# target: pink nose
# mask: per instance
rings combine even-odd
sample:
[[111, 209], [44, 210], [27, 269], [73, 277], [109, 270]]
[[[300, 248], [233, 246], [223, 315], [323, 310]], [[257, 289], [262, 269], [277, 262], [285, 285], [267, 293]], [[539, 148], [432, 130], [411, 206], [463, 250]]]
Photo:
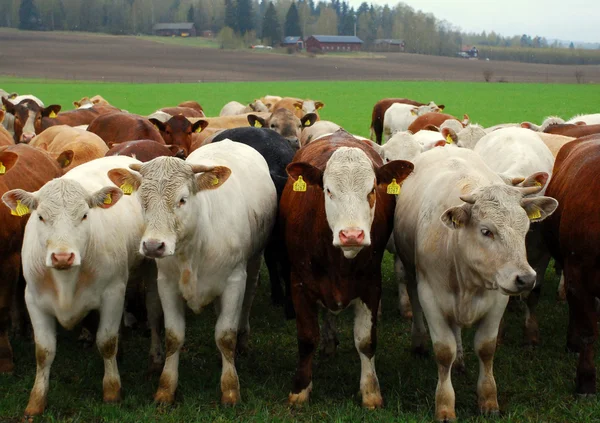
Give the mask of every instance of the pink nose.
[[357, 245], [361, 245], [364, 240], [364, 231], [360, 229], [346, 229], [339, 232], [339, 236], [341, 244], [345, 246]]
[[69, 269], [72, 265], [74, 261], [75, 257], [74, 253], [53, 253], [51, 256], [52, 264], [54, 268], [61, 270]]
[[24, 143], [29, 143], [35, 136], [35, 134], [27, 133], [28, 134], [23, 133], [21, 137], [21, 142]]

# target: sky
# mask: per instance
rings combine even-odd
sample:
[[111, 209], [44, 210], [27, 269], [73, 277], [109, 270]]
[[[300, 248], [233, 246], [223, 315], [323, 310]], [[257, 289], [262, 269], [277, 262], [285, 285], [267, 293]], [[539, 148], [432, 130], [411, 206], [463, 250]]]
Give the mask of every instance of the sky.
[[[437, 19], [446, 20], [465, 32], [494, 31], [504, 36], [520, 35], [524, 34], [568, 41], [595, 42], [600, 42], [600, 2], [596, 0], [495, 0], [403, 0], [414, 9], [434, 14]], [[388, 4], [391, 8], [397, 4], [397, 0], [365, 0], [380, 5]], [[349, 0], [350, 4], [355, 7], [359, 6], [362, 0]]]

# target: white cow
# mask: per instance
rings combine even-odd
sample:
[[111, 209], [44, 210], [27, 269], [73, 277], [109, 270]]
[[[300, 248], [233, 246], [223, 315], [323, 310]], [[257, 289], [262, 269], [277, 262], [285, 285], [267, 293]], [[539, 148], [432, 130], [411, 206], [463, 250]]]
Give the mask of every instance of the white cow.
[[[544, 195], [547, 176], [541, 175], [551, 175], [554, 164], [554, 157], [549, 149], [536, 132], [522, 128], [504, 128], [493, 132], [482, 138], [476, 145], [474, 150], [492, 170], [498, 173], [506, 182], [510, 183], [524, 180], [526, 176], [537, 174], [536, 178], [523, 182], [523, 186], [539, 184], [544, 187], [537, 194]], [[540, 225], [533, 224], [527, 236], [526, 245], [528, 259], [537, 274], [536, 289], [528, 295], [525, 322], [526, 343], [536, 346], [539, 342], [539, 328], [535, 311], [539, 298], [540, 288], [551, 257], [543, 239]]]
[[44, 108], [45, 107], [43, 102], [37, 97], [33, 95], [19, 95], [15, 97], [8, 97], [7, 99], [12, 103], [16, 105], [17, 104], [24, 100], [32, 100], [36, 103], [42, 108]]
[[421, 106], [415, 106], [402, 103], [394, 103], [385, 111], [383, 122], [383, 141], [386, 142], [395, 131], [406, 131], [412, 122], [420, 115], [438, 110], [440, 109], [436, 106], [431, 105]]
[[123, 192], [112, 184], [107, 175], [108, 169], [140, 163], [128, 156], [102, 158], [80, 165], [60, 178], [52, 180], [35, 193], [16, 189], [3, 194], [2, 200], [17, 214], [32, 213], [25, 230], [22, 254], [24, 276], [27, 281], [25, 299], [35, 335], [37, 369], [35, 381], [25, 413], [28, 417], [41, 414], [46, 406], [50, 369], [56, 353], [56, 319], [64, 328], [71, 329], [91, 310], [100, 310], [100, 321], [97, 333], [97, 346], [104, 360], [103, 397], [105, 402], [120, 401], [121, 384], [116, 359], [118, 344], [118, 335], [129, 273], [144, 259], [138, 250], [144, 224], [140, 202], [132, 196], [123, 196]]
[[308, 127], [303, 127], [300, 140], [300, 148], [315, 140], [321, 137], [331, 134], [342, 128], [339, 125], [331, 121], [319, 120], [312, 125]]
[[594, 113], [596, 114], [578, 115], [577, 115], [567, 121], [566, 123], [570, 124], [574, 124], [579, 122], [583, 122], [588, 125], [596, 124], [600, 124], [600, 113]]
[[255, 290], [263, 250], [274, 225], [277, 206], [277, 196], [266, 161], [256, 150], [241, 143], [226, 140], [196, 149], [185, 161], [171, 157], [160, 157], [142, 165], [130, 166], [135, 172], [118, 168], [109, 173], [115, 183], [137, 191], [142, 203], [147, 227], [138, 248], [147, 257], [157, 258], [159, 292], [164, 312], [166, 333], [166, 360], [155, 399], [158, 403], [173, 403], [178, 380], [179, 353], [184, 341], [186, 303], [196, 313], [200, 313], [207, 305], [216, 300], [217, 318], [215, 339], [222, 356], [221, 401], [225, 404], [237, 404], [240, 400], [240, 388], [234, 360], [236, 347], [245, 348], [249, 331], [249, 312]]
[[531, 221], [540, 221], [553, 212], [557, 206], [556, 200], [546, 197], [527, 198], [526, 195], [539, 191], [541, 187], [518, 188], [509, 186], [471, 150], [458, 148], [436, 148], [422, 154], [414, 160], [415, 172], [405, 180], [397, 200], [394, 225], [394, 236], [397, 250], [405, 267], [413, 311], [412, 347], [416, 352], [425, 350], [426, 334], [423, 318], [423, 311], [429, 325], [438, 371], [438, 382], [436, 392], [435, 418], [439, 421], [452, 421], [456, 418], [454, 390], [451, 381], [451, 368], [462, 362], [461, 327], [476, 326], [475, 349], [479, 359], [478, 402], [482, 413], [494, 413], [499, 411], [496, 386], [493, 374], [493, 361], [499, 324], [508, 302], [508, 295], [517, 295], [534, 287], [536, 274], [527, 261], [525, 239]]
[[224, 105], [220, 112], [219, 116], [228, 116], [237, 115], [255, 112], [269, 112], [269, 110], [261, 100], [255, 100], [251, 103], [245, 105], [236, 101], [232, 101]]
[[450, 140], [459, 147], [463, 148], [474, 149], [478, 141], [486, 135], [486, 131], [480, 125], [474, 124], [470, 124], [457, 133], [451, 128], [445, 127], [447, 128], [442, 129], [442, 134], [444, 138], [450, 142]]

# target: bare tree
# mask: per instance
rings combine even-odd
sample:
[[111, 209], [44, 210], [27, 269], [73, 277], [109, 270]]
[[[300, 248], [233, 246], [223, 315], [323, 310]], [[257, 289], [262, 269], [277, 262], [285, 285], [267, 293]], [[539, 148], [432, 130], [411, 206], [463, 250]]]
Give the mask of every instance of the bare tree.
[[575, 77], [578, 84], [584, 83], [584, 75], [585, 77], [584, 71], [580, 69], [576, 69], [575, 72]]
[[491, 81], [494, 74], [494, 71], [488, 68], [487, 69], [483, 69], [482, 73], [483, 73], [484, 80], [487, 82], [489, 82]]

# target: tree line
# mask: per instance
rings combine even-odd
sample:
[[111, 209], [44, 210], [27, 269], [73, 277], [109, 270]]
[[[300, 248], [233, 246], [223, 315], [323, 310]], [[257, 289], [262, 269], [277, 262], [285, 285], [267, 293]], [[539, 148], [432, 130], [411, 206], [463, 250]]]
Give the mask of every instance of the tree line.
[[[28, 29], [102, 32], [116, 34], [151, 34], [154, 23], [177, 22], [193, 22], [199, 34], [206, 30], [223, 34], [223, 39], [235, 39], [242, 45], [262, 40], [263, 44], [276, 45], [284, 36], [337, 35], [357, 35], [364, 43], [365, 50], [372, 47], [376, 39], [400, 39], [405, 42], [405, 52], [436, 55], [455, 56], [465, 44], [489, 47], [488, 52], [501, 47], [520, 47], [522, 51], [555, 47], [542, 37], [524, 34], [520, 36], [504, 37], [494, 32], [464, 33], [447, 21], [438, 19], [434, 15], [417, 10], [401, 2], [394, 6], [363, 3], [356, 9], [346, 1], [284, 0], [269, 1], [265, 0], [3, 0], [0, 4], [0, 26]], [[543, 56], [545, 63], [552, 54], [562, 55], [557, 48]], [[578, 57], [574, 53], [568, 57]]]

